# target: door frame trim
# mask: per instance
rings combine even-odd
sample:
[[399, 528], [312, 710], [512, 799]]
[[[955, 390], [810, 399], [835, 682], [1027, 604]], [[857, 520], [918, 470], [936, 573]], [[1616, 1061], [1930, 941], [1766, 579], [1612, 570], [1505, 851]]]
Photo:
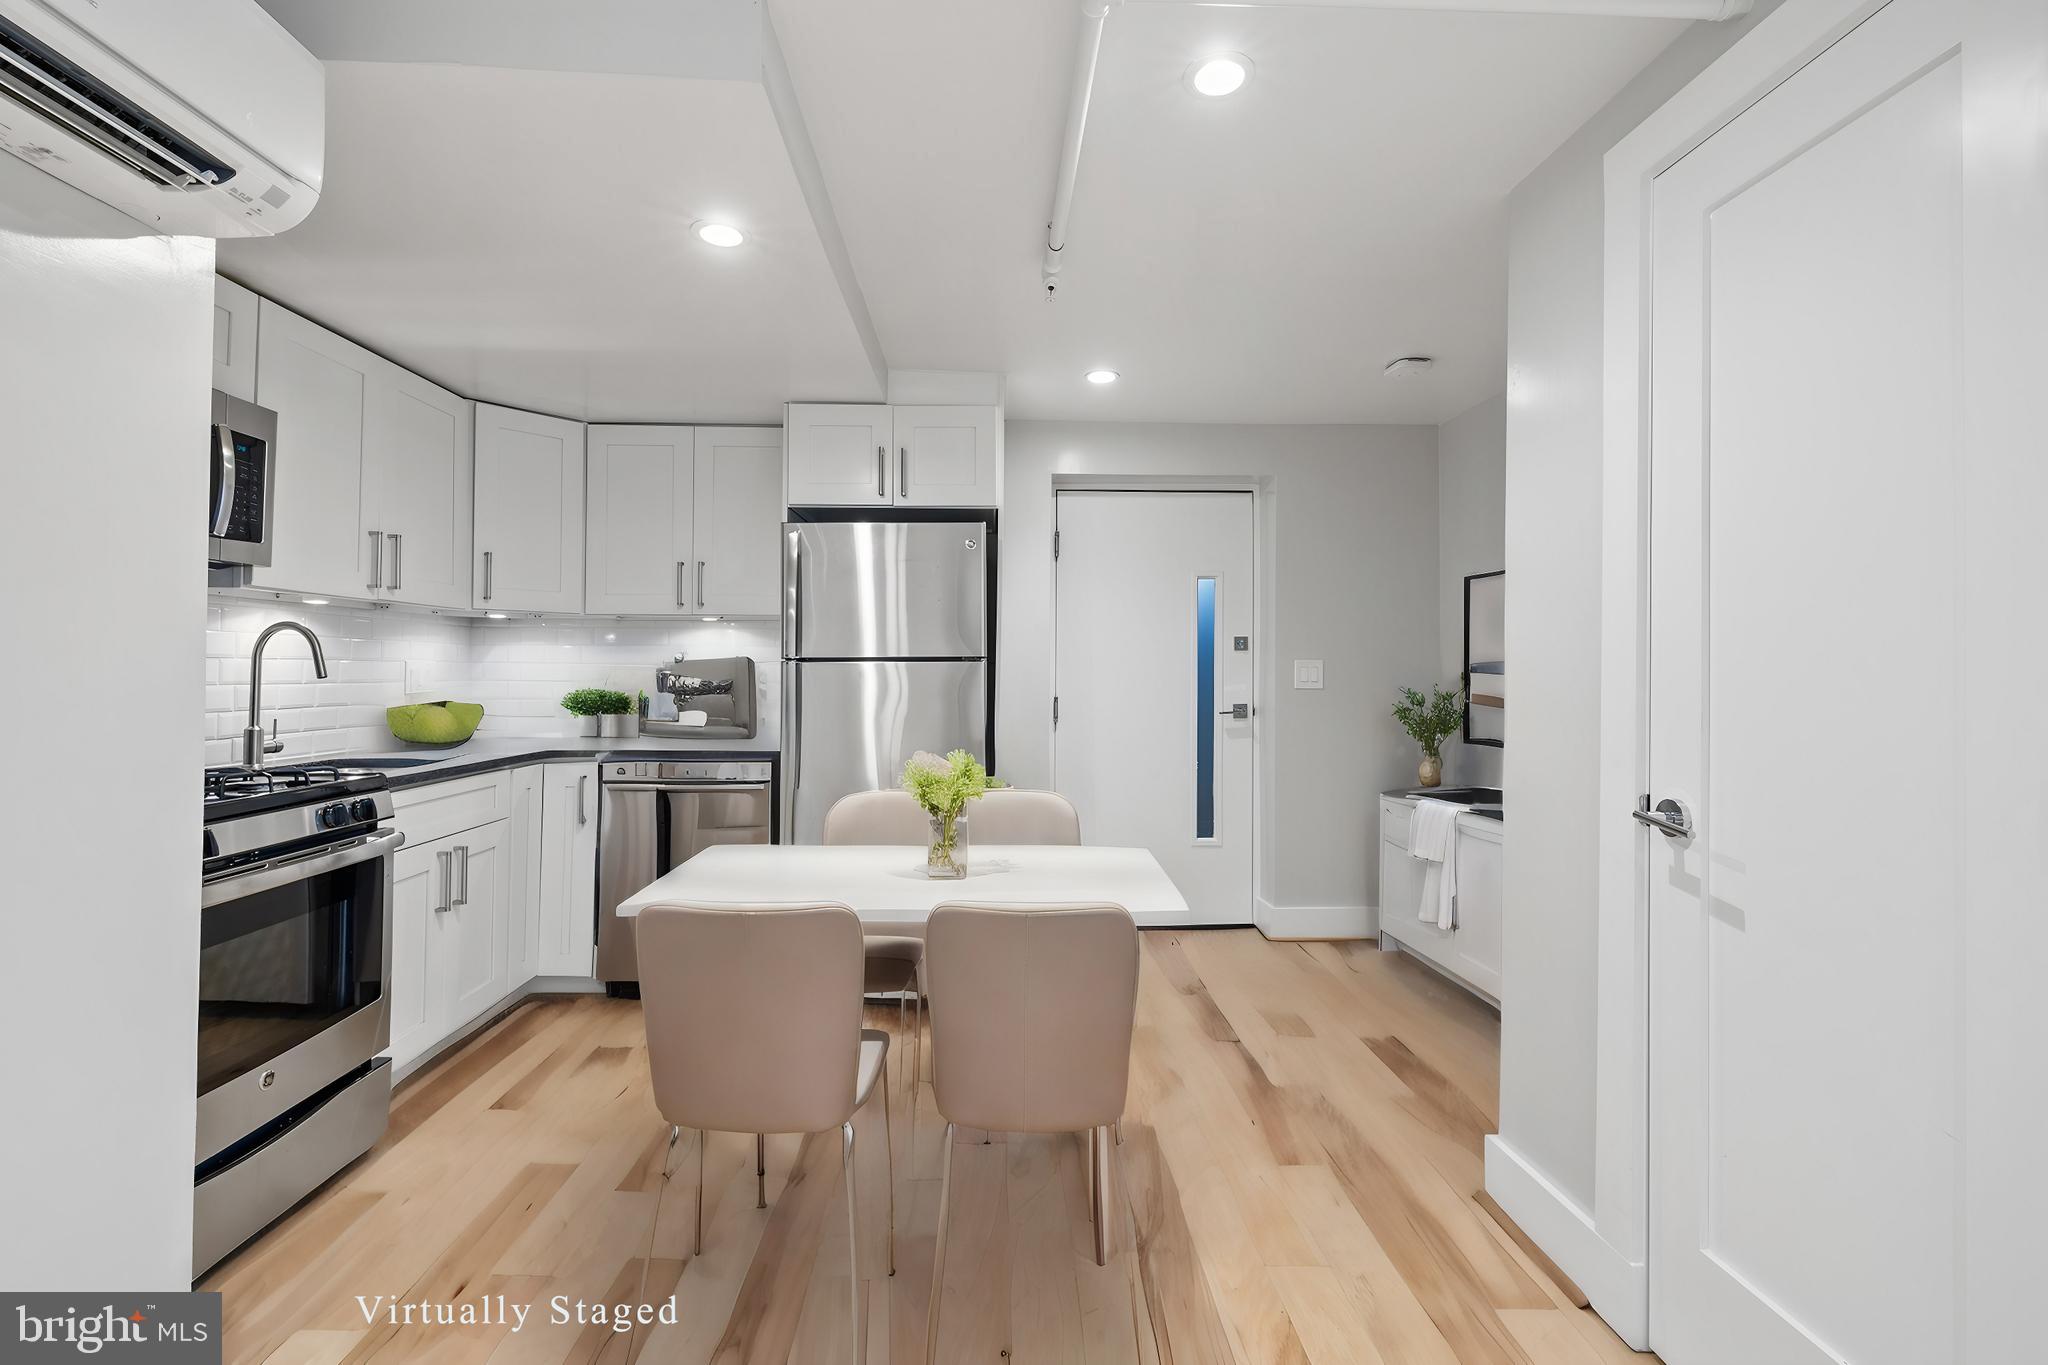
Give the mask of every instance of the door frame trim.
[[1889, 0], [1786, 0], [1609, 150], [1604, 159], [1601, 637], [1598, 782], [1596, 1039], [1593, 1208], [1581, 1208], [1553, 1183], [1504, 1178], [1529, 1160], [1497, 1135], [1487, 1137], [1488, 1192], [1524, 1227], [1584, 1227], [1592, 1236], [1545, 1248], [1587, 1292], [1600, 1316], [1635, 1350], [1649, 1350], [1649, 985], [1646, 847], [1629, 813], [1646, 787], [1648, 691], [1647, 646], [1650, 200], [1654, 179], [1876, 12]]
[[[1251, 700], [1255, 722], [1252, 727], [1251, 906], [1253, 926], [1266, 936], [1274, 908], [1266, 892], [1267, 821], [1274, 804], [1267, 799], [1264, 726], [1256, 722], [1271, 713], [1266, 699], [1276, 694], [1274, 652], [1264, 645], [1268, 629], [1277, 618], [1277, 604], [1272, 600], [1274, 539], [1268, 530], [1272, 499], [1270, 480], [1264, 476], [1179, 478], [1156, 476], [1139, 478], [1097, 475], [1055, 475], [1051, 483], [1050, 517], [1055, 534], [1058, 530], [1058, 495], [1063, 492], [1222, 493], [1249, 495], [1251, 516], [1253, 593]], [[1052, 629], [1047, 646], [1050, 685], [1056, 691], [1059, 677], [1056, 646], [1059, 603], [1057, 555], [1047, 557], [1047, 587]], [[1048, 706], [1042, 721], [1050, 770], [1057, 781], [1057, 731]]]

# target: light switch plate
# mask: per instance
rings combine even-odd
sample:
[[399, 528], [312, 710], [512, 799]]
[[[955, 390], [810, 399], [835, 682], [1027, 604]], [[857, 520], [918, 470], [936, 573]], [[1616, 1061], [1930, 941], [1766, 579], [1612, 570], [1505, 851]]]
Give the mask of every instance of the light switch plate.
[[1321, 660], [1310, 660], [1298, 659], [1293, 662], [1293, 686], [1297, 689], [1323, 689], [1323, 664]]

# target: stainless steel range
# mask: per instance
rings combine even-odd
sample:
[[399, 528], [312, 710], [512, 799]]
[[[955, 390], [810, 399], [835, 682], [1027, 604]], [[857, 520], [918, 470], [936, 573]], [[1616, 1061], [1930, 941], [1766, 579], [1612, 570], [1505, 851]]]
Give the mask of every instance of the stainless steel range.
[[205, 784], [195, 1163], [194, 1276], [205, 1271], [376, 1142], [388, 1122], [391, 1069], [379, 1053], [388, 1045], [392, 856], [400, 844], [385, 776], [379, 773], [312, 765], [208, 769]]

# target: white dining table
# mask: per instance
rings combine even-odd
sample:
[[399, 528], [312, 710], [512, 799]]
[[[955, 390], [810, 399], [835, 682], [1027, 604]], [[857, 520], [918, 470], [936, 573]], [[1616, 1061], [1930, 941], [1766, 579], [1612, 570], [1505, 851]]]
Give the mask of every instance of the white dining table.
[[921, 924], [938, 905], [951, 901], [997, 904], [1114, 903], [1128, 910], [1139, 926], [1185, 925], [1191, 919], [1186, 901], [1148, 849], [1127, 847], [1047, 845], [973, 845], [965, 878], [935, 879], [925, 876], [923, 846], [720, 845], [705, 849], [618, 905], [616, 914], [631, 917], [650, 905], [679, 902], [719, 904], [784, 904], [834, 902], [850, 906], [866, 924]]

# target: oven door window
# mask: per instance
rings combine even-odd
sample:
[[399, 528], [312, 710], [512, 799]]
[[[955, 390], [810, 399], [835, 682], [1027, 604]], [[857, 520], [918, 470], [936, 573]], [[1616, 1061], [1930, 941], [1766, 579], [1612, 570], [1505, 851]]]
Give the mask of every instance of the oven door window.
[[197, 1091], [202, 1096], [241, 1075], [262, 1066], [382, 997], [384, 986], [382, 927], [383, 860], [375, 858], [209, 907], [202, 912]]

